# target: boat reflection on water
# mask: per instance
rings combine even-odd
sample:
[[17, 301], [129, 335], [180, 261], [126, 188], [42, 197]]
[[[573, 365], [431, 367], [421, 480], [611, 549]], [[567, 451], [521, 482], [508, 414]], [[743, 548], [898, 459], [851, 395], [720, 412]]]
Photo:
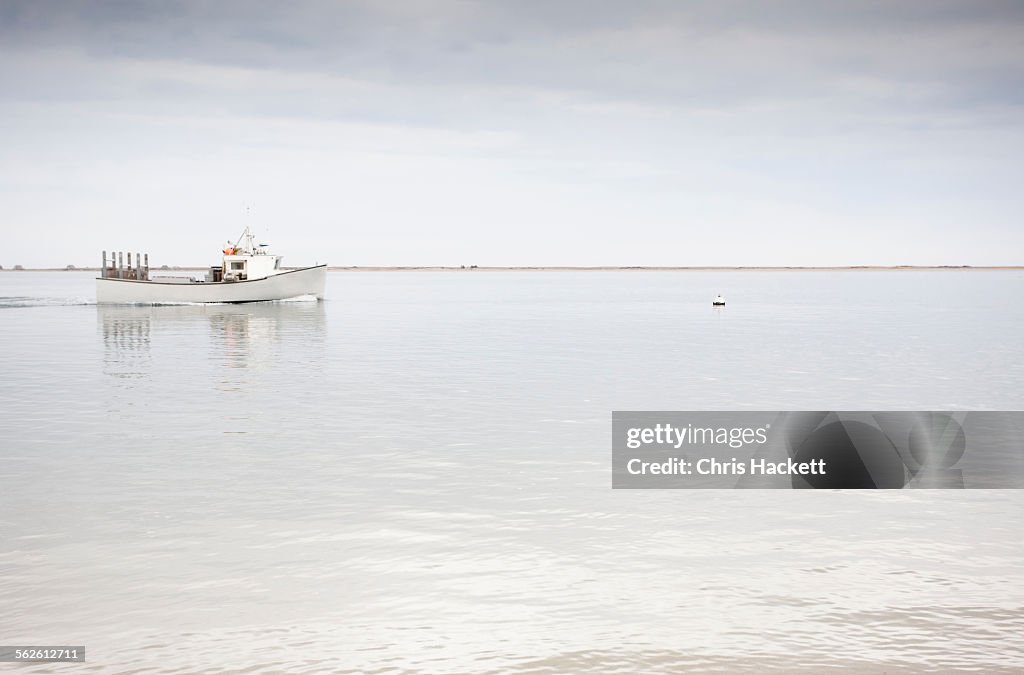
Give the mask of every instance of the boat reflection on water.
[[149, 308], [125, 306], [111, 306], [97, 305], [97, 315], [104, 351], [103, 365], [104, 374], [120, 379], [132, 380], [146, 377], [151, 369], [151, 324]]
[[[131, 386], [138, 380], [160, 381], [163, 375], [173, 376], [182, 352], [206, 354], [204, 361], [215, 373], [213, 380], [219, 390], [235, 390], [253, 384], [240, 370], [257, 371], [270, 370], [283, 360], [290, 363], [299, 358], [304, 361], [313, 361], [323, 354], [322, 346], [326, 337], [324, 302], [291, 301], [241, 304], [156, 306], [97, 305], [98, 322], [104, 351], [104, 373]], [[296, 342], [304, 347], [301, 355], [285, 353], [285, 344], [294, 346]], [[298, 341], [281, 338], [302, 335]]]

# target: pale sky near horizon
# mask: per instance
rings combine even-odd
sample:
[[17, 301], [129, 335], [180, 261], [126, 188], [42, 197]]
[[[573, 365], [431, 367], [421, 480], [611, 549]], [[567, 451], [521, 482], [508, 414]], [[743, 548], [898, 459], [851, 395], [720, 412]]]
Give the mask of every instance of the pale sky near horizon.
[[290, 264], [381, 265], [683, 265], [1024, 264], [1024, 2], [492, 2], [30, 2], [0, 1], [0, 266], [97, 265], [101, 248], [150, 252], [152, 264], [210, 264], [247, 223]]

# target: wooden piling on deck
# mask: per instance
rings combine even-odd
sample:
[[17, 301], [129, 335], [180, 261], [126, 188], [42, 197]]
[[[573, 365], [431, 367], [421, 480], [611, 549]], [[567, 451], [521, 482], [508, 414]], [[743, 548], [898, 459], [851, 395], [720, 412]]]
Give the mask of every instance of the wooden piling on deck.
[[150, 269], [149, 264], [149, 255], [138, 252], [134, 252], [134, 263], [132, 252], [115, 251], [111, 250], [109, 260], [105, 249], [103, 250], [100, 271], [101, 278], [148, 281]]

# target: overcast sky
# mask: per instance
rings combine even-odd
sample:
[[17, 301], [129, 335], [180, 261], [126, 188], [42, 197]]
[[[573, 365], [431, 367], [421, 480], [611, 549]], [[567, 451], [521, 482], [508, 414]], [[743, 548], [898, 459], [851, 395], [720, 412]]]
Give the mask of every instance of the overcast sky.
[[1023, 264], [1024, 243], [1024, 2], [592, 2], [196, 2], [16, 2], [0, 1], [0, 265], [97, 265], [101, 248], [149, 251], [152, 264], [210, 264], [247, 223], [291, 264], [670, 265]]

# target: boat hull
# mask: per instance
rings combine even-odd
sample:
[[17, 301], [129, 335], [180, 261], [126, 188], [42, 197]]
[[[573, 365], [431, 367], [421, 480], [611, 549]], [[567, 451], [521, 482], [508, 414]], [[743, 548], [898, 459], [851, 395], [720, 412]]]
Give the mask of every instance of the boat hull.
[[287, 271], [260, 279], [230, 282], [183, 283], [96, 278], [96, 296], [98, 304], [192, 304], [215, 303], [241, 303], [282, 300], [305, 296], [323, 298], [326, 279], [326, 265]]

